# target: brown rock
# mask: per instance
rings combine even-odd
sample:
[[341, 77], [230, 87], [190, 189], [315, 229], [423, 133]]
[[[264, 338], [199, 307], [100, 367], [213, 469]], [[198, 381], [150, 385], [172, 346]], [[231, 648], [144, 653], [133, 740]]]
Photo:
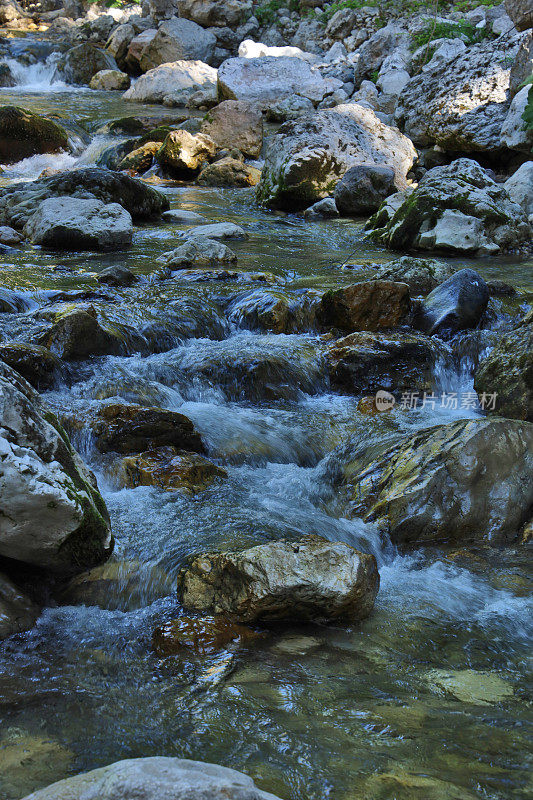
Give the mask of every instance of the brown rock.
[[216, 652], [232, 642], [243, 643], [255, 639], [261, 635], [250, 628], [239, 624], [222, 615], [218, 615], [213, 617], [201, 618], [182, 617], [171, 621], [161, 627], [154, 630], [152, 641], [153, 648], [157, 655], [162, 656], [176, 655], [185, 650], [193, 651], [196, 655], [207, 655]]
[[348, 332], [357, 331], [375, 331], [393, 327], [401, 323], [409, 313], [410, 305], [409, 288], [407, 284], [396, 282], [375, 280], [360, 282], [338, 290], [330, 290], [324, 294], [317, 310], [317, 318], [324, 327], [334, 327]]
[[162, 447], [155, 450], [150, 450], [135, 456], [127, 456], [122, 463], [127, 485], [132, 486], [152, 486], [169, 491], [183, 489], [193, 492], [205, 489], [218, 477], [227, 477], [227, 472], [203, 456], [171, 447]]
[[258, 184], [261, 176], [261, 171], [254, 167], [252, 167], [237, 159], [230, 157], [225, 157], [215, 162], [205, 166], [202, 170], [198, 178], [197, 184], [211, 186], [221, 186], [250, 187]]
[[133, 405], [112, 404], [103, 407], [100, 411], [97, 419], [93, 424], [93, 432], [96, 438], [96, 446], [103, 452], [114, 451], [125, 453], [141, 452], [158, 447], [172, 446], [202, 453], [205, 448], [199, 435], [190, 419], [179, 413], [156, 407], [145, 407]]

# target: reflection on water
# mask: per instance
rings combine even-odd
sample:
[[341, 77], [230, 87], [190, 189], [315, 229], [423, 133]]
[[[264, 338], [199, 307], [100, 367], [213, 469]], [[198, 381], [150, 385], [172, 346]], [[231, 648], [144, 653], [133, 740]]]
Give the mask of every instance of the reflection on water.
[[[0, 645], [0, 797], [11, 800], [65, 775], [127, 757], [169, 754], [216, 762], [248, 772], [260, 786], [288, 800], [354, 800], [361, 798], [525, 799], [528, 789], [526, 728], [530, 698], [530, 612], [525, 555], [513, 551], [400, 554], [383, 542], [371, 525], [345, 518], [329, 477], [329, 455], [352, 440], [389, 438], [476, 414], [475, 410], [428, 409], [367, 417], [357, 411], [357, 399], [331, 392], [321, 358], [324, 342], [313, 333], [281, 335], [245, 333], [223, 319], [226, 298], [244, 287], [230, 283], [193, 286], [181, 280], [154, 281], [158, 257], [175, 246], [186, 225], [146, 225], [137, 229], [132, 249], [119, 254], [50, 253], [30, 245], [4, 253], [0, 285], [23, 291], [29, 308], [25, 315], [0, 314], [4, 336], [25, 338], [42, 323], [35, 309], [66, 291], [95, 290], [97, 272], [117, 261], [144, 277], [143, 283], [91, 300], [110, 321], [126, 323], [142, 334], [158, 325], [173, 335], [154, 355], [153, 338], [142, 352], [72, 366], [61, 385], [45, 395], [49, 404], [68, 415], [75, 442], [96, 472], [110, 512], [117, 544], [114, 560], [130, 564], [105, 591], [100, 605], [46, 608], [34, 630]], [[344, 541], [377, 555], [382, 585], [373, 617], [354, 628], [310, 626], [271, 633], [238, 650], [232, 646], [214, 656], [157, 659], [149, 647], [153, 627], [181, 613], [170, 586], [188, 555], [209, 548], [236, 547], [309, 532]], [[239, 270], [271, 272], [282, 290], [325, 289], [372, 275], [372, 264], [394, 257], [363, 241], [361, 226], [347, 221], [311, 222], [266, 213], [255, 207], [251, 191], [166, 186], [172, 205], [196, 211], [211, 221], [233, 221], [245, 226], [251, 238], [230, 244], [239, 255]], [[84, 423], [101, 404], [112, 400], [153, 404], [185, 412], [200, 430], [211, 457], [228, 468], [228, 477], [196, 495], [120, 488], [112, 463], [96, 453]], [[2, 90], [3, 98], [97, 129], [104, 121], [129, 113], [161, 113], [161, 108], [136, 107], [100, 93], [36, 94]], [[8, 168], [3, 182], [35, 178], [46, 166], [90, 163], [109, 140], [96, 136], [80, 156], [54, 156], [55, 163], [30, 159]], [[528, 291], [529, 264], [489, 260], [475, 265], [488, 278], [498, 277]], [[462, 370], [442, 372], [441, 383], [448, 391], [473, 388], [466, 360]], [[133, 581], [146, 588], [153, 578], [144, 603], [132, 603]], [[337, 268], [356, 249], [357, 270]]]

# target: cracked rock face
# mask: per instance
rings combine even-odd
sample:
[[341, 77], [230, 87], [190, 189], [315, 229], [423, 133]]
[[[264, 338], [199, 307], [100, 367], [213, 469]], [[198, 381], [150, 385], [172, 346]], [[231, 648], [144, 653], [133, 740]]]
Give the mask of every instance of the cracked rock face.
[[514, 33], [478, 44], [450, 57], [433, 60], [424, 67], [421, 73], [410, 80], [401, 93], [396, 114], [396, 119], [404, 131], [417, 145], [424, 146], [435, 144], [453, 152], [471, 152], [502, 149], [501, 132], [511, 101], [510, 91], [511, 69], [522, 42], [528, 34], [518, 35]]
[[0, 363], [0, 494], [3, 499], [0, 530], [0, 556], [60, 572], [79, 572], [101, 562], [110, 554], [113, 544], [106, 507], [97, 489], [94, 477], [87, 469], [53, 416], [42, 402], [37, 394], [21, 376], [5, 364]]

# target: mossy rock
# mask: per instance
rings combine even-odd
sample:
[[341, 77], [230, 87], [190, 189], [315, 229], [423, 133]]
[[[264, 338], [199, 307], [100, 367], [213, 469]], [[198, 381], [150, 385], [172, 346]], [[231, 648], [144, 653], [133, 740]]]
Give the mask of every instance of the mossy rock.
[[60, 126], [51, 120], [16, 106], [5, 106], [0, 109], [0, 158], [3, 163], [14, 163], [26, 158], [37, 154], [54, 153], [69, 149], [67, 132]]

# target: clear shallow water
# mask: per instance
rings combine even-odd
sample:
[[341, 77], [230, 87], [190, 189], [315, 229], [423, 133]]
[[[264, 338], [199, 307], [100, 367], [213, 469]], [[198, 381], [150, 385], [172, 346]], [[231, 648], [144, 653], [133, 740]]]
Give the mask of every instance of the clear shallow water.
[[[332, 393], [321, 365], [322, 341], [312, 333], [283, 336], [254, 334], [229, 326], [220, 340], [178, 337], [164, 352], [102, 358], [74, 368], [46, 400], [61, 413], [68, 409], [74, 440], [96, 473], [111, 515], [116, 542], [115, 560], [140, 564], [140, 591], [135, 595], [122, 579], [109, 590], [109, 608], [70, 606], [46, 608], [34, 630], [0, 645], [0, 798], [13, 800], [53, 780], [121, 758], [165, 754], [213, 761], [249, 772], [262, 787], [288, 800], [355, 800], [359, 798], [526, 798], [531, 789], [527, 761], [531, 695], [531, 610], [524, 553], [430, 551], [405, 557], [383, 543], [372, 526], [344, 518], [328, 480], [327, 455], [353, 438], [384, 438], [476, 414], [476, 410], [425, 410], [370, 417], [357, 412], [357, 398]], [[243, 547], [277, 538], [310, 533], [344, 541], [377, 555], [382, 585], [373, 617], [354, 628], [311, 626], [271, 633], [245, 647], [224, 650], [214, 656], [158, 659], [149, 647], [153, 627], [181, 613], [172, 589], [177, 571], [191, 553], [214, 547]], [[187, 280], [151, 281], [161, 254], [175, 247], [186, 225], [147, 225], [137, 229], [132, 249], [120, 254], [51, 253], [29, 246], [1, 255], [0, 285], [25, 291], [31, 307], [27, 315], [0, 315], [3, 336], [24, 338], [39, 322], [34, 313], [57, 291], [96, 289], [96, 273], [113, 263], [123, 263], [147, 280], [133, 289], [114, 291], [112, 301], [91, 300], [110, 319], [137, 327], [181, 317], [185, 301], [207, 307], [211, 301], [261, 284], [232, 282], [193, 284]], [[279, 288], [295, 293], [346, 284], [373, 273], [371, 265], [393, 257], [363, 241], [361, 225], [349, 222], [307, 223], [296, 217], [278, 217], [256, 208], [250, 191], [165, 186], [173, 206], [198, 211], [210, 221], [233, 221], [245, 226], [251, 238], [233, 244], [242, 272], [268, 271]], [[113, 461], [97, 456], [83, 423], [97, 407], [111, 399], [151, 403], [182, 411], [194, 421], [214, 458], [227, 468], [229, 477], [196, 496], [120, 487]], [[2, 90], [2, 99], [61, 116], [94, 132], [104, 121], [140, 111], [116, 97], [94, 92], [24, 91]], [[507, 280], [525, 293], [531, 290], [531, 263], [489, 260], [474, 264], [487, 278]], [[51, 164], [30, 159], [5, 171], [4, 182], [36, 177]], [[472, 382], [465, 364], [464, 370], [441, 375], [446, 387], [471, 389]], [[229, 379], [242, 363], [268, 365], [243, 385]], [[80, 157], [88, 164], [103, 142], [92, 139]], [[79, 154], [54, 157], [62, 168], [78, 163]], [[357, 269], [337, 269], [352, 251]], [[472, 671], [479, 691], [468, 693]], [[150, 591], [156, 574], [162, 591]]]

